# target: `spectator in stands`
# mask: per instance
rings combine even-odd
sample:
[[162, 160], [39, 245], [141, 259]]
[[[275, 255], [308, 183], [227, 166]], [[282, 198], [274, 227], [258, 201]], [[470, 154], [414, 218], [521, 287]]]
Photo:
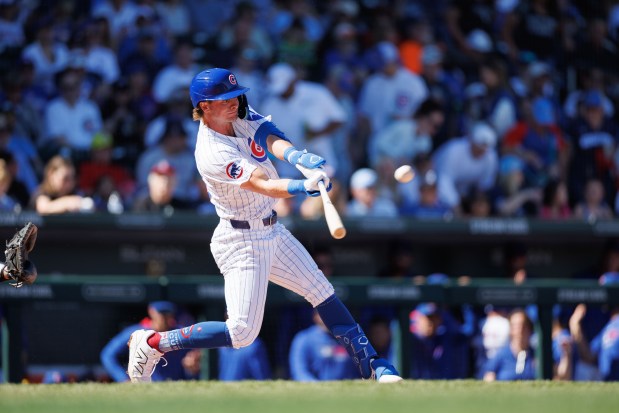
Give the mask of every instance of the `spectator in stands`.
[[291, 379], [297, 381], [316, 381], [353, 379], [358, 377], [353, 364], [345, 348], [340, 345], [328, 331], [317, 312], [313, 312], [314, 325], [296, 334], [291, 345], [289, 359]]
[[34, 69], [34, 78], [37, 85], [43, 89], [48, 96], [51, 96], [56, 90], [55, 78], [56, 74], [65, 69], [69, 62], [69, 53], [67, 45], [54, 39], [54, 32], [53, 34], [54, 23], [53, 19], [45, 17], [37, 21], [35, 30], [37, 39], [24, 48], [21, 55], [22, 59], [32, 62]]
[[191, 116], [191, 111], [188, 105], [190, 102], [187, 98], [187, 87], [173, 90], [170, 95], [164, 103], [159, 106], [162, 108], [161, 114], [148, 122], [144, 133], [143, 142], [143, 146], [148, 150], [159, 143], [171, 118], [181, 122], [182, 128], [187, 138], [187, 144], [189, 148], [194, 148], [195, 146], [199, 123], [194, 121]]
[[494, 31], [495, 8], [493, 0], [469, 0], [464, 2], [456, 1], [450, 2], [444, 15], [444, 24], [448, 34], [450, 53], [456, 64], [464, 69], [468, 76], [473, 74], [477, 66], [484, 58], [485, 53], [491, 52], [495, 48], [492, 39], [496, 37]]
[[568, 147], [562, 136], [562, 132], [557, 125], [552, 103], [546, 98], [538, 97], [531, 102], [530, 109], [525, 121], [518, 122], [512, 129], [508, 130], [502, 145], [504, 154], [513, 154], [523, 160], [525, 164], [524, 172], [527, 185], [541, 187], [551, 178], [563, 178], [567, 177]]
[[141, 154], [138, 160], [136, 171], [137, 189], [140, 190], [147, 187], [147, 182], [149, 173], [152, 167], [161, 161], [166, 160], [175, 170], [177, 183], [174, 193], [174, 198], [179, 208], [184, 204], [186, 208], [191, 208], [198, 201], [199, 195], [197, 174], [197, 170], [193, 153], [189, 148], [187, 142], [187, 136], [180, 121], [173, 118], [168, 119], [165, 131], [159, 143]]
[[438, 219], [447, 219], [453, 217], [453, 212], [451, 208], [440, 200], [438, 194], [438, 178], [435, 171], [431, 170], [416, 178], [419, 182], [419, 201], [410, 205], [402, 204], [399, 209], [400, 216], [410, 216], [419, 219], [427, 220]]
[[461, 114], [464, 103], [464, 94], [465, 84], [464, 77], [461, 72], [456, 69], [448, 67], [442, 48], [436, 44], [432, 44], [424, 47], [422, 54], [422, 77], [428, 89], [430, 98], [437, 102], [441, 106], [445, 119], [441, 128], [437, 131], [437, 135], [434, 139], [434, 143], [433, 148], [440, 146], [444, 141], [453, 136], [459, 135], [461, 130], [460, 119]]
[[120, 199], [123, 204], [130, 199], [135, 190], [135, 182], [130, 171], [122, 165], [115, 161], [113, 157], [113, 137], [105, 132], [100, 132], [94, 136], [91, 148], [90, 158], [86, 161], [82, 162], [78, 170], [79, 181], [78, 187], [84, 194], [93, 198], [98, 210], [106, 210], [110, 196], [113, 194]]
[[376, 143], [376, 169], [381, 174], [383, 182], [392, 182], [393, 174], [396, 168], [405, 164], [410, 164], [415, 157], [422, 154], [429, 154], [433, 148], [432, 139], [444, 123], [444, 114], [440, 105], [434, 100], [428, 99], [420, 104], [412, 118], [397, 119], [388, 124], [384, 130], [378, 132], [375, 137]]
[[174, 213], [174, 208], [178, 206], [174, 199], [174, 192], [178, 184], [176, 170], [167, 160], [163, 159], [151, 167], [147, 177], [147, 188], [139, 189], [134, 198], [132, 204], [132, 210], [138, 212], [162, 212], [168, 215]]
[[437, 149], [434, 155], [433, 160], [438, 176], [439, 198], [452, 208], [460, 204], [461, 198], [475, 190], [487, 191], [494, 186], [498, 170], [498, 158], [496, 150], [497, 137], [493, 129], [485, 123], [481, 122], [473, 125], [465, 137], [450, 140]]
[[7, 168], [12, 177], [10, 185], [6, 194], [18, 202], [22, 210], [29, 208], [31, 198], [31, 194], [25, 184], [16, 177], [19, 167], [13, 155], [9, 152], [0, 148], [0, 160], [4, 161]]
[[411, 119], [418, 107], [428, 96], [428, 90], [422, 78], [402, 66], [400, 60], [399, 51], [393, 43], [386, 41], [378, 43], [372, 51], [374, 58], [379, 63], [378, 71], [368, 76], [362, 84], [358, 101], [359, 130], [357, 139], [359, 145], [368, 144], [365, 148], [370, 165], [375, 165], [378, 160], [376, 149], [377, 143], [377, 134], [383, 130], [395, 119]]
[[532, 0], [527, 2], [520, 2], [513, 12], [509, 14], [502, 32], [508, 50], [508, 54], [514, 61], [524, 52], [533, 53], [538, 59], [549, 62], [557, 61], [561, 57], [561, 52], [568, 42], [568, 34], [563, 29], [563, 20], [565, 15], [562, 9], [562, 2], [543, 0]]
[[602, 219], [611, 219], [613, 216], [613, 212], [605, 200], [604, 185], [597, 179], [593, 178], [588, 180], [585, 186], [585, 193], [582, 201], [576, 204], [574, 211], [574, 217], [583, 219], [589, 221], [589, 222]]
[[[579, 303], [569, 321], [570, 331], [577, 346], [579, 356], [584, 361], [597, 364], [603, 381], [619, 381], [619, 306], [613, 305], [610, 311], [610, 319], [599, 334], [589, 343], [588, 343], [583, 330], [582, 321], [587, 311], [587, 306]], [[604, 273], [599, 280], [600, 285], [616, 285], [619, 281], [619, 273]]]
[[514, 155], [504, 155], [499, 162], [499, 170], [497, 184], [492, 193], [494, 205], [494, 209], [498, 215], [503, 216], [532, 217], [537, 216], [542, 199], [542, 189], [538, 187], [526, 187], [524, 173], [524, 162], [518, 157]]
[[500, 349], [492, 359], [488, 360], [483, 378], [484, 381], [527, 380], [534, 380], [536, 377], [536, 363], [535, 354], [531, 344], [531, 336], [533, 333], [533, 324], [524, 310], [516, 309], [510, 314], [509, 319], [510, 328], [509, 343]]
[[578, 76], [577, 79], [578, 83], [576, 89], [569, 92], [563, 106], [563, 111], [566, 117], [570, 120], [576, 119], [585, 114], [588, 105], [584, 100], [590, 92], [597, 92], [601, 102], [596, 104], [602, 106], [605, 117], [613, 117], [615, 111], [613, 102], [606, 94], [605, 90], [609, 83], [609, 76], [598, 67], [588, 67], [577, 72]]
[[576, 65], [580, 67], [593, 67], [610, 72], [616, 71], [616, 63], [619, 58], [619, 52], [616, 42], [608, 35], [608, 26], [604, 16], [597, 16], [589, 19], [587, 23], [587, 30], [576, 46], [574, 53], [571, 57]]
[[[261, 65], [265, 65], [271, 62], [274, 52], [273, 38], [270, 37], [265, 27], [262, 26], [258, 16], [258, 11], [255, 4], [249, 1], [241, 1], [236, 4], [233, 17], [226, 21], [221, 29], [218, 33], [215, 40], [219, 51], [216, 64], [221, 67], [231, 67], [235, 56], [239, 50], [252, 50], [255, 54], [255, 58]], [[239, 77], [239, 82], [246, 85]]]
[[543, 190], [542, 205], [539, 214], [539, 218], [556, 220], [557, 219], [567, 219], [572, 217], [572, 212], [569, 203], [569, 195], [565, 182], [560, 180], [551, 180], [546, 183]]
[[367, 168], [360, 168], [351, 175], [350, 190], [352, 198], [347, 205], [345, 215], [349, 217], [396, 217], [398, 214], [397, 208], [390, 196], [381, 194], [379, 184], [378, 175], [373, 169]]
[[[320, 84], [299, 79], [297, 72], [292, 66], [286, 63], [277, 63], [269, 68], [267, 72], [268, 89], [271, 95], [265, 99], [262, 105], [261, 112], [272, 116], [278, 120], [277, 124], [280, 129], [289, 136], [294, 137], [295, 144], [323, 157], [328, 160], [328, 166], [332, 167], [335, 172], [338, 168], [337, 161], [338, 156], [334, 151], [333, 141], [335, 132], [342, 127], [346, 119], [344, 110], [329, 90]], [[277, 163], [278, 172], [283, 176], [297, 176], [301, 173], [288, 163]]]
[[104, 17], [100, 17], [87, 22], [79, 34], [80, 38], [77, 46], [81, 49], [85, 63], [85, 67], [88, 72], [97, 75], [106, 86], [110, 86], [120, 78], [120, 69], [118, 59], [116, 53], [111, 47], [111, 40], [108, 34], [108, 22]]
[[137, 158], [144, 148], [142, 132], [145, 123], [133, 109], [133, 105], [131, 93], [128, 82], [125, 78], [122, 78], [113, 84], [111, 96], [101, 104], [101, 108], [104, 124], [104, 130], [108, 131], [114, 138], [114, 155], [124, 165], [132, 170], [134, 169]]
[[248, 47], [242, 49], [237, 52], [230, 71], [235, 74], [238, 83], [243, 85], [249, 89], [246, 96], [250, 105], [254, 108], [260, 108], [263, 100], [267, 94], [265, 76], [259, 59], [259, 55], [257, 51]]
[[175, 46], [173, 63], [162, 68], [157, 74], [154, 80], [153, 89], [153, 95], [156, 101], [161, 104], [168, 101], [174, 92], [179, 89], [184, 90], [186, 93], [193, 78], [199, 70], [193, 59], [193, 45], [188, 41], [178, 41]]
[[470, 125], [479, 121], [483, 121], [489, 124], [495, 131], [499, 140], [503, 139], [505, 133], [515, 124], [517, 117], [516, 101], [508, 85], [507, 71], [507, 67], [504, 61], [497, 57], [488, 57], [483, 60], [479, 67], [479, 82], [470, 83], [467, 89], [479, 91], [468, 98], [464, 103], [465, 107], [464, 120], [465, 125]]
[[571, 138], [572, 154], [569, 175], [569, 183], [570, 195], [574, 202], [580, 202], [585, 192], [584, 188], [588, 179], [595, 178], [602, 182], [605, 190], [606, 202], [612, 205], [615, 186], [613, 174], [614, 162], [613, 158], [619, 141], [619, 129], [616, 122], [604, 113], [602, 95], [596, 91], [589, 91], [583, 97], [583, 109], [582, 114], [568, 126], [567, 131]]
[[69, 159], [56, 155], [49, 160], [45, 166], [43, 179], [40, 185], [33, 194], [31, 199], [30, 206], [38, 213], [43, 215], [48, 214], [57, 214], [75, 212], [91, 212], [94, 208], [94, 203], [92, 198], [81, 195], [77, 190], [76, 177], [76, 171], [73, 162]]
[[176, 38], [188, 35], [192, 32], [191, 18], [189, 8], [183, 0], [164, 0], [158, 2], [154, 5], [156, 12], [160, 19], [163, 27], [167, 33]]
[[462, 198], [459, 207], [455, 209], [461, 217], [474, 218], [488, 218], [493, 214], [491, 197], [488, 192], [474, 188]]
[[325, 76], [332, 71], [335, 67], [339, 67], [343, 71], [345, 76], [350, 79], [351, 87], [354, 91], [358, 90], [360, 84], [367, 75], [367, 69], [362, 54], [362, 50], [359, 46], [358, 37], [359, 35], [358, 30], [352, 22], [346, 21], [341, 21], [332, 28], [331, 33], [331, 41], [326, 43], [326, 48], [322, 62], [322, 72]]
[[[178, 328], [176, 307], [173, 303], [166, 301], [155, 301], [148, 304], [147, 310], [148, 314], [140, 323], [128, 326], [110, 340], [101, 351], [100, 358], [103, 366], [114, 382], [125, 382], [129, 380], [126, 370], [126, 363], [121, 361], [122, 357], [126, 357], [127, 351], [127, 344], [132, 332], [138, 329], [152, 329], [156, 331], [166, 331], [173, 328]], [[152, 375], [152, 381], [182, 380], [197, 379], [196, 371], [199, 371], [199, 358], [192, 353], [200, 350], [182, 350], [166, 355], [166, 363], [162, 363]]]
[[60, 96], [50, 102], [45, 111], [45, 126], [46, 134], [39, 143], [45, 161], [52, 156], [59, 153], [66, 157], [70, 156], [74, 162], [80, 162], [88, 156], [94, 135], [102, 129], [103, 122], [99, 108], [95, 102], [80, 96], [82, 78], [74, 71], [68, 70], [59, 75], [59, 84]]

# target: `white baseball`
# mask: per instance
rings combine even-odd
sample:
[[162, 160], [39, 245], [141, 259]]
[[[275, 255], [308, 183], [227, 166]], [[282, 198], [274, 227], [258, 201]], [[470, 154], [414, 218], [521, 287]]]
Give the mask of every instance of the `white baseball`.
[[394, 173], [394, 177], [397, 181], [401, 183], [405, 183], [409, 182], [414, 178], [415, 174], [412, 167], [409, 165], [402, 165], [396, 169]]

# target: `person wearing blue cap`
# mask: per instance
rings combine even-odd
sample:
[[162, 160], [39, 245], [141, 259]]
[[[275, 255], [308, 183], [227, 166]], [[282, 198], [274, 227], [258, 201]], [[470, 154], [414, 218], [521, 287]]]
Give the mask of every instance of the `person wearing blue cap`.
[[517, 156], [524, 162], [524, 172], [527, 186], [541, 186], [551, 177], [565, 176], [568, 159], [567, 146], [561, 130], [557, 125], [555, 110], [551, 101], [543, 97], [538, 97], [529, 102], [529, 113], [525, 120], [519, 122], [506, 133], [503, 145], [503, 152]]
[[614, 157], [616, 145], [619, 140], [619, 126], [612, 116], [605, 113], [604, 106], [604, 96], [598, 90], [590, 90], [582, 95], [582, 109], [578, 112], [578, 116], [566, 128], [566, 132], [571, 139], [571, 158], [568, 179], [569, 195], [574, 204], [584, 201], [585, 188], [587, 183], [590, 179], [596, 179], [602, 182], [605, 194], [604, 200], [608, 205], [613, 205], [613, 195], [616, 193], [614, 167], [616, 161]]
[[[614, 305], [610, 310], [610, 319], [599, 334], [589, 343], [583, 331], [582, 321], [586, 314], [587, 308], [585, 304], [579, 304], [575, 309], [569, 321], [570, 332], [578, 350], [579, 357], [586, 362], [597, 364], [602, 381], [619, 381], [619, 305]], [[602, 275], [599, 280], [600, 285], [604, 286], [615, 285], [619, 285], [619, 273], [615, 272], [610, 272]]]
[[434, 303], [420, 303], [410, 314], [410, 331], [412, 335], [411, 362], [410, 377], [414, 379], [458, 379], [468, 377], [468, 347], [466, 335], [457, 329], [455, 323], [450, 321], [452, 316]]
[[[101, 351], [100, 356], [101, 363], [113, 381], [124, 382], [129, 380], [126, 371], [126, 360], [122, 360], [122, 356], [126, 357], [127, 349], [127, 343], [132, 333], [137, 329], [145, 328], [157, 331], [165, 331], [177, 327], [177, 309], [174, 303], [167, 301], [155, 301], [148, 304], [148, 315], [137, 324], [128, 326], [110, 340]], [[199, 371], [199, 358], [187, 351], [179, 351], [166, 355], [167, 364], [163, 365], [152, 374], [152, 381], [181, 380], [198, 379], [196, 371]]]

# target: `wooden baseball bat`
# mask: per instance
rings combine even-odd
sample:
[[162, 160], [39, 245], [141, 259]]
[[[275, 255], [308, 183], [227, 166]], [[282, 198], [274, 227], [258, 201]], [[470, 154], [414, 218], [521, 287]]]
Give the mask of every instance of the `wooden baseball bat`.
[[322, 181], [321, 180], [318, 184], [323, 204], [325, 218], [332, 237], [336, 239], [341, 239], [345, 237], [346, 233], [346, 229], [343, 224], [339, 214], [334, 206]]
[[[334, 206], [322, 181], [321, 180], [318, 184], [323, 205], [325, 219], [332, 237], [336, 239], [341, 239], [345, 237], [346, 231], [339, 214]], [[296, 165], [297, 168], [306, 175], [310, 170], [300, 165]]]

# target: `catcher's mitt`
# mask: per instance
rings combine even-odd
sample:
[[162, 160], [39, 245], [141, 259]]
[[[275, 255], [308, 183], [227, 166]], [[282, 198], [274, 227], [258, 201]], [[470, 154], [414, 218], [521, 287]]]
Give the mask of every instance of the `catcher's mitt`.
[[15, 287], [20, 287], [24, 284], [31, 284], [37, 279], [37, 272], [33, 263], [28, 260], [28, 253], [33, 250], [36, 241], [38, 228], [32, 222], [28, 222], [23, 228], [18, 231], [6, 245], [5, 258], [6, 258], [4, 272], [13, 282], [9, 283]]

